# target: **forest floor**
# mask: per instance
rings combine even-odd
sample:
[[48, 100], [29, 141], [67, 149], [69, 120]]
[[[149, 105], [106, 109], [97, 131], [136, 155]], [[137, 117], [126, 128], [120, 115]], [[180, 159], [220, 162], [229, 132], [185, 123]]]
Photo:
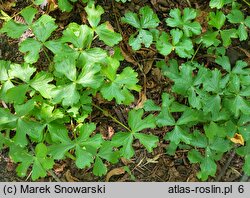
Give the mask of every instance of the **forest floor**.
[[[160, 146], [155, 149], [153, 153], [149, 154], [146, 150], [135, 143], [136, 153], [132, 160], [121, 160], [121, 162], [115, 165], [108, 165], [109, 172], [107, 176], [99, 177], [94, 176], [91, 169], [77, 169], [73, 161], [69, 159], [58, 161], [55, 165], [51, 175], [37, 181], [55, 181], [56, 178], [61, 181], [103, 181], [107, 180], [112, 181], [133, 181], [148, 182], [152, 181], [163, 182], [188, 182], [198, 181], [196, 175], [199, 170], [199, 166], [195, 164], [190, 164], [187, 158], [187, 149], [178, 150], [174, 156], [166, 155], [166, 143], [160, 142]], [[128, 44], [128, 38], [134, 30], [127, 25], [120, 23], [120, 18], [127, 11], [137, 12], [142, 6], [149, 5], [159, 16], [160, 20], [168, 16], [170, 9], [179, 8], [192, 7], [198, 9], [204, 14], [210, 11], [208, 0], [134, 0], [124, 4], [109, 0], [96, 1], [104, 8], [105, 12], [103, 20], [110, 22], [116, 31], [122, 34], [123, 40], [119, 46], [122, 48], [125, 59], [121, 66], [131, 65], [140, 73], [135, 63], [139, 61], [144, 67], [144, 72], [146, 76], [147, 97], [159, 102], [161, 101], [161, 95], [164, 90], [163, 85], [168, 80], [163, 77], [158, 69], [154, 67], [156, 58], [165, 58], [163, 57], [157, 57], [156, 52], [150, 48], [132, 52]], [[217, 177], [208, 179], [208, 181], [239, 181], [242, 175], [242, 171], [243, 159], [230, 152], [225, 155], [222, 160], [218, 161]], [[23, 54], [18, 51], [18, 40], [11, 39], [4, 35], [0, 35], [0, 59], [7, 60], [18, 63], [23, 62]], [[86, 18], [83, 12], [84, 8], [81, 3], [76, 3], [74, 9], [69, 13], [63, 13], [58, 9], [49, 13], [52, 17], [56, 18], [61, 30], [71, 22], [83, 23]], [[16, 166], [7, 155], [7, 150], [0, 151], [0, 181], [31, 181], [30, 177], [22, 178], [17, 177], [15, 171]], [[0, 1], [0, 8], [10, 15], [14, 15], [31, 3], [28, 1], [9, 0], [11, 1]], [[234, 43], [228, 48], [227, 53], [232, 62], [240, 58], [244, 59], [248, 58], [244, 52], [240, 51], [235, 48], [237, 46], [249, 51], [249, 41], [239, 43]], [[98, 111], [92, 116], [96, 123], [102, 123], [97, 125], [97, 129], [101, 132], [120, 128], [115, 123], [111, 122]], [[104, 105], [106, 108], [111, 110], [112, 114], [120, 120], [126, 123], [128, 109], [124, 106], [115, 106], [110, 102]], [[46, 69], [47, 60], [45, 57], [43, 61], [36, 62], [35, 66], [41, 70]], [[197, 54], [200, 61], [206, 64], [212, 59], [204, 56], [202, 51]], [[156, 129], [153, 134], [160, 136], [165, 128], [158, 131]], [[123, 166], [127, 166], [131, 172], [129, 173], [122, 171]], [[140, 78], [141, 85], [146, 82], [141, 73]], [[229, 166], [224, 170], [225, 165], [232, 156]], [[201, 22], [205, 15], [200, 17]], [[137, 98], [143, 97], [138, 95]], [[245, 11], [249, 13], [249, 9]], [[220, 175], [221, 171], [224, 174]]]

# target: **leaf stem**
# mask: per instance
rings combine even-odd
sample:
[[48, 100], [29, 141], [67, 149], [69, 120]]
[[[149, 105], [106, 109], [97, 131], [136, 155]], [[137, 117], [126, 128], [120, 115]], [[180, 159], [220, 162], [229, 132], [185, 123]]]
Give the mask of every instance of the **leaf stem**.
[[66, 152], [65, 155], [71, 159], [75, 161], [76, 159], [76, 157], [69, 152]]
[[250, 5], [250, 3], [248, 1], [244, 0], [243, 0], [249, 7]]
[[109, 112], [106, 111], [100, 107], [92, 103], [92, 105], [101, 111], [102, 111], [105, 116], [110, 117], [113, 121], [117, 123], [130, 132], [132, 132], [132, 130], [121, 122], [111, 115], [110, 116]]
[[50, 64], [51, 64], [51, 60], [48, 55], [48, 54], [44, 48], [42, 48], [43, 51]]
[[201, 46], [201, 45], [200, 43], [194, 54], [191, 60], [192, 63], [194, 59], [199, 50]]

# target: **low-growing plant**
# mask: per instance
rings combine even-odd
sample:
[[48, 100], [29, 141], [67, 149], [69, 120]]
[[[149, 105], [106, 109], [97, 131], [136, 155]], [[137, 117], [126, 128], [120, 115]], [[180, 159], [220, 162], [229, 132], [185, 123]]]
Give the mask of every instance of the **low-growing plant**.
[[[250, 16], [245, 17], [243, 12], [239, 9], [240, 5], [232, 0], [210, 1], [210, 7], [218, 9], [208, 14], [207, 29], [202, 32], [202, 25], [197, 21], [198, 11], [192, 8], [178, 9], [172, 9], [164, 22], [167, 28], [158, 29], [160, 22], [159, 18], [149, 6], [142, 7], [138, 13], [128, 12], [120, 20], [134, 27], [136, 32], [129, 37], [129, 44], [135, 52], [143, 47], [155, 47], [160, 56], [167, 56], [174, 52], [181, 60], [158, 61], [156, 65], [165, 77], [169, 79], [171, 87], [169, 91], [162, 94], [161, 104], [157, 104], [151, 99], [146, 100], [140, 109], [129, 109], [127, 125], [115, 118], [107, 111], [93, 102], [97, 95], [104, 101], [111, 101], [116, 105], [131, 105], [135, 100], [134, 93], [141, 91], [138, 75], [134, 68], [127, 66], [120, 68], [120, 64], [124, 58], [117, 44], [122, 40], [122, 36], [114, 31], [112, 26], [108, 21], [101, 24], [101, 19], [104, 9], [90, 0], [81, 2], [87, 3], [85, 9], [87, 17], [87, 24], [69, 23], [60, 36], [52, 36], [58, 28], [54, 18], [46, 14], [39, 17], [36, 5], [40, 5], [45, 1], [37, 0], [33, 4], [25, 8], [19, 13], [24, 22], [19, 23], [5, 13], [3, 26], [0, 30], [1, 34], [6, 34], [11, 38], [20, 40], [19, 49], [24, 55], [24, 62], [20, 64], [13, 63], [7, 60], [0, 60], [0, 97], [2, 104], [0, 108], [0, 149], [8, 148], [10, 156], [14, 162], [18, 163], [17, 174], [21, 177], [27, 176], [27, 171], [31, 169], [31, 177], [34, 181], [41, 177], [45, 177], [52, 168], [56, 160], [69, 158], [75, 162], [76, 167], [81, 169], [92, 167], [94, 175], [101, 176], [107, 173], [107, 163], [116, 164], [121, 157], [129, 159], [136, 155], [132, 143], [137, 140], [148, 152], [152, 152], [157, 146], [160, 141], [153, 133], [154, 128], [169, 127], [162, 141], [169, 143], [166, 149], [168, 155], [175, 155], [176, 149], [184, 147], [189, 149], [187, 156], [190, 162], [200, 164], [200, 170], [196, 176], [204, 182], [210, 176], [214, 177], [217, 170], [216, 161], [220, 160], [225, 153], [234, 150], [244, 158], [243, 171], [250, 176], [250, 154], [249, 150], [250, 140], [250, 88], [250, 74], [249, 63], [239, 59], [235, 64], [230, 64], [230, 58], [226, 54], [227, 47], [231, 45], [232, 39], [247, 40], [250, 26]], [[97, 124], [90, 119], [93, 109], [100, 110], [105, 116], [118, 124], [122, 129], [115, 132], [112, 138], [107, 141], [96, 129]], [[195, 57], [200, 49], [213, 54], [215, 58], [212, 64], [208, 65], [195, 61]], [[48, 59], [48, 65], [44, 71], [37, 69], [34, 65], [40, 58], [42, 52]], [[61, 10], [67, 12], [71, 11], [76, 0], [59, 1], [58, 5]], [[112, 53], [94, 44], [96, 39], [112, 49]], [[232, 10], [226, 15], [223, 11], [223, 5], [232, 6]], [[20, 39], [27, 29], [33, 33], [29, 38]], [[229, 24], [231, 28], [227, 30], [225, 24]]]

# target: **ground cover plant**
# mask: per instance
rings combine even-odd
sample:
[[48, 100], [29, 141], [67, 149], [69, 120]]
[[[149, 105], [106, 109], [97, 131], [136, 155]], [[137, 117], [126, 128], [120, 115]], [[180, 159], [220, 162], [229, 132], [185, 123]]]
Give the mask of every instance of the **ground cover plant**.
[[[144, 5], [133, 11], [127, 10], [119, 17], [115, 14], [114, 21], [118, 24], [116, 32], [111, 22], [105, 18], [105, 6], [98, 1], [88, 0], [63, 0], [53, 1], [35, 0], [13, 15], [9, 15], [7, 11], [1, 10], [2, 25], [0, 34], [18, 41], [18, 50], [23, 54], [23, 61], [18, 63], [5, 59], [0, 60], [0, 149], [7, 152], [12, 162], [17, 163], [16, 172], [19, 177], [30, 176], [33, 181], [51, 175], [56, 178], [53, 172], [56, 165], [64, 160], [71, 160], [78, 169], [89, 170], [98, 177], [122, 174], [127, 171], [131, 179], [136, 180], [128, 164], [129, 160], [136, 158], [136, 149], [141, 149], [153, 155], [154, 150], [164, 145], [164, 152], [146, 163], [155, 163], [162, 155], [175, 156], [180, 151], [186, 151], [187, 163], [199, 165], [196, 174], [198, 180], [205, 181], [218, 176], [218, 163], [229, 153], [232, 157], [238, 157], [242, 160], [241, 174], [250, 177], [250, 83], [249, 52], [239, 44], [248, 41], [250, 26], [250, 17], [247, 13], [249, 3], [232, 0], [208, 0], [206, 12], [194, 7], [171, 8], [165, 16], [158, 16], [154, 6]], [[69, 13], [75, 12], [78, 5], [81, 10], [82, 23], [71, 21], [62, 27], [52, 12]], [[157, 92], [158, 100], [147, 93], [150, 70], [157, 72], [160, 79], [161, 91]], [[233, 59], [228, 51], [235, 42], [239, 46], [237, 50], [246, 56]], [[114, 116], [111, 106], [122, 106], [126, 111], [125, 121], [119, 116]], [[149, 68], [134, 57], [136, 53], [146, 56], [151, 53]], [[97, 112], [107, 122], [115, 125], [105, 130], [101, 130], [102, 124], [96, 117]], [[109, 173], [108, 167], [117, 165], [122, 161], [125, 165], [117, 172]], [[133, 1], [114, 0], [112, 6], [130, 5]], [[132, 32], [126, 34], [120, 29], [123, 25]], [[232, 159], [229, 159], [224, 168], [227, 169]], [[124, 50], [124, 42], [127, 46], [128, 52]], [[198, 54], [207, 54], [200, 58]]]

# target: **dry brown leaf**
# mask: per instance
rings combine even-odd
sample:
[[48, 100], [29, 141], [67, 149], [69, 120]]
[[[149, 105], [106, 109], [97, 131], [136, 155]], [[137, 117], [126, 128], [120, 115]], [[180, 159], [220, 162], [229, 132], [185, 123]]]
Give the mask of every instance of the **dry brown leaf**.
[[125, 173], [125, 171], [123, 167], [119, 167], [121, 168], [116, 168], [108, 172], [108, 174], [106, 176], [106, 180], [104, 181], [108, 182], [112, 176], [116, 175], [120, 175]]
[[238, 133], [235, 133], [234, 137], [229, 139], [231, 140], [231, 141], [236, 144], [244, 145], [244, 139], [242, 135]]
[[139, 99], [135, 108], [135, 109], [139, 109], [143, 107], [145, 102], [147, 99], [147, 98], [144, 92], [140, 92], [139, 95]]
[[64, 171], [65, 166], [66, 168], [66, 163], [62, 164], [60, 164], [56, 163], [53, 168], [55, 173], [58, 174]]
[[108, 139], [111, 139], [115, 132], [115, 131], [112, 126], [108, 126]]
[[48, 7], [47, 11], [48, 13], [53, 11], [59, 8], [58, 7], [58, 6], [55, 0], [47, 0], [48, 2]]
[[121, 157], [121, 160], [123, 164], [127, 166], [128, 164], [135, 163], [133, 161], [125, 158]]
[[70, 170], [67, 170], [65, 174], [65, 177], [68, 182], [78, 182], [79, 180], [79, 179], [71, 175]]
[[128, 50], [129, 49], [127, 49], [125, 44], [121, 44], [120, 48], [121, 50], [121, 52], [123, 56], [126, 61], [133, 64], [133, 65], [137, 65], [138, 64], [135, 60], [132, 55]]

